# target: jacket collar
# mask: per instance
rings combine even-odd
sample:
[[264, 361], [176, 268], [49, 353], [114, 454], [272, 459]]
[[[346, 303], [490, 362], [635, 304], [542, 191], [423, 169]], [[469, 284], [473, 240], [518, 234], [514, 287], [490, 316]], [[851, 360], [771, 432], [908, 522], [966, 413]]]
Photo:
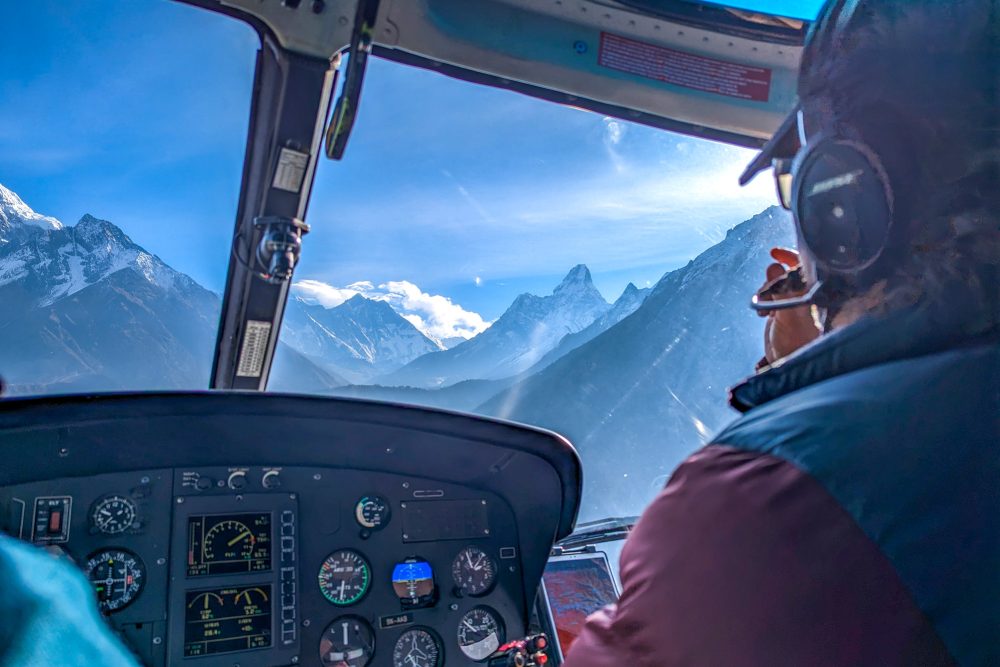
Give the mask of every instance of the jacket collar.
[[983, 302], [969, 295], [948, 301], [925, 301], [905, 309], [882, 316], [868, 316], [845, 328], [824, 336], [756, 376], [752, 376], [730, 390], [730, 404], [741, 413], [789, 393], [824, 380], [882, 363], [928, 355], [948, 349], [983, 342], [997, 342], [999, 333], [996, 314], [983, 307]]

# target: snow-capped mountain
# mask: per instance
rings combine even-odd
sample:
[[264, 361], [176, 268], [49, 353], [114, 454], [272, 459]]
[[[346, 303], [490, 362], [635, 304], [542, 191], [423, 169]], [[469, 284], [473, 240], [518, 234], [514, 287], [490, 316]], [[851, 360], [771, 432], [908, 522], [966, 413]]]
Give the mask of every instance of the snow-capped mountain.
[[[36, 213], [13, 192], [0, 184], [0, 304], [0, 373], [12, 394], [127, 389], [207, 388], [220, 310], [219, 297], [133, 242], [122, 230], [110, 222], [85, 214], [76, 225], [68, 226], [53, 218]], [[274, 373], [277, 387], [291, 380], [324, 390], [346, 382], [314, 367], [306, 358], [294, 354]]]
[[566, 335], [555, 348], [550, 351], [528, 370], [528, 374], [538, 372], [566, 354], [596, 337], [619, 322], [639, 308], [653, 288], [638, 289], [631, 281], [609, 310], [584, 329], [578, 332]]
[[35, 227], [46, 230], [56, 230], [64, 228], [62, 223], [55, 218], [38, 214], [25, 204], [18, 195], [0, 184], [0, 242], [6, 241], [10, 235], [17, 234], [19, 230], [25, 227]]
[[379, 384], [400, 386], [441, 387], [471, 379], [497, 379], [516, 375], [530, 368], [566, 336], [583, 330], [612, 308], [593, 284], [589, 269], [581, 264], [572, 269], [549, 296], [537, 296], [529, 293], [521, 294], [496, 322], [477, 336], [450, 349], [424, 355], [395, 372], [379, 379]]
[[412, 324], [401, 316], [385, 301], [372, 300], [358, 294], [333, 309], [311, 304], [299, 297], [292, 297], [287, 304], [281, 339], [291, 347], [323, 366], [356, 383], [366, 382], [376, 375], [390, 372], [425, 354], [442, 350], [443, 346], [425, 336]]
[[727, 388], [751, 373], [762, 352], [763, 320], [748, 307], [749, 298], [762, 282], [770, 248], [793, 243], [793, 230], [786, 212], [774, 206], [730, 230], [723, 241], [704, 252], [686, 266], [664, 275], [636, 310], [609, 329], [479, 406], [476, 411], [550, 428], [569, 437], [580, 452], [587, 470], [582, 518], [594, 518], [590, 511], [608, 512], [610, 499], [620, 498], [623, 511], [640, 506], [661, 488], [667, 474], [735, 414], [726, 404]]
[[87, 214], [74, 226], [67, 227], [56, 219], [36, 213], [13, 192], [0, 184], [0, 286], [21, 282], [31, 285], [39, 298], [37, 305], [47, 306], [64, 297], [69, 296], [123, 269], [129, 269], [142, 275], [149, 283], [168, 290], [174, 287], [183, 293], [201, 288], [185, 275], [174, 270], [136, 244], [118, 226]]

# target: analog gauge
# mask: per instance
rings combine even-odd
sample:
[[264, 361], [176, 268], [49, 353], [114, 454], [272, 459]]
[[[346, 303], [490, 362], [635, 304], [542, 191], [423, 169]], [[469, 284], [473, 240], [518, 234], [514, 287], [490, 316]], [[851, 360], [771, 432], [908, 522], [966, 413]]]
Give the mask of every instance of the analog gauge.
[[328, 667], [366, 667], [373, 657], [375, 641], [373, 629], [364, 619], [356, 616], [341, 616], [333, 621], [325, 630], [320, 641], [320, 657], [323, 664]]
[[443, 652], [440, 641], [430, 628], [417, 627], [407, 631], [401, 635], [394, 646], [393, 655], [393, 667], [439, 667], [443, 662], [442, 658]]
[[461, 550], [454, 560], [452, 566], [452, 576], [456, 588], [461, 594], [475, 596], [482, 595], [490, 591], [495, 583], [497, 570], [495, 562], [481, 548], [470, 546]]
[[353, 550], [343, 549], [330, 554], [321, 565], [318, 577], [320, 589], [325, 598], [333, 604], [340, 606], [347, 606], [355, 603], [362, 599], [368, 591], [371, 583], [371, 572], [369, 564], [361, 554]]
[[203, 545], [204, 557], [205, 562], [222, 562], [247, 561], [252, 560], [257, 538], [252, 530], [242, 521], [231, 519], [219, 521], [205, 533]]
[[473, 609], [463, 615], [459, 623], [457, 634], [458, 643], [461, 650], [467, 657], [475, 661], [483, 661], [495, 652], [504, 643], [504, 629], [497, 613], [489, 607], [481, 606]]
[[136, 519], [137, 509], [133, 500], [120, 495], [113, 495], [102, 498], [95, 503], [91, 513], [92, 524], [97, 531], [110, 535], [122, 533], [131, 527]]
[[375, 495], [371, 496], [364, 496], [358, 502], [355, 509], [355, 518], [359, 525], [369, 530], [379, 530], [387, 525], [391, 514], [389, 503], [380, 496]]
[[95, 553], [89, 557], [84, 566], [85, 575], [92, 583], [97, 594], [99, 607], [102, 612], [109, 613], [117, 612], [129, 605], [141, 592], [145, 578], [145, 568], [140, 558], [130, 552], [120, 549], [107, 549]]

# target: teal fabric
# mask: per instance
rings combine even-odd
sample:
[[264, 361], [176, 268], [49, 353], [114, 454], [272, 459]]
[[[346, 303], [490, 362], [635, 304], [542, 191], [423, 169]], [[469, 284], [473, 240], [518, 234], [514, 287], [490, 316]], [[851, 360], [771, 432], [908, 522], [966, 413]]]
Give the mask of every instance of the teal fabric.
[[714, 0], [713, 4], [717, 4], [739, 9], [792, 18], [802, 19], [811, 21], [815, 19], [826, 0]]
[[0, 596], [0, 667], [135, 667], [139, 664], [113, 633], [98, 611], [92, 587], [73, 564], [42, 549], [28, 545], [0, 534], [0, 582], [2, 589]]
[[733, 391], [750, 410], [716, 438], [716, 442], [783, 458], [816, 478], [890, 560], [902, 580], [959, 665], [1000, 665], [1000, 467], [1000, 349], [996, 331], [975, 327], [977, 335], [969, 337], [960, 317], [950, 322], [935, 318], [929, 308], [855, 325], [789, 359], [787, 363]]

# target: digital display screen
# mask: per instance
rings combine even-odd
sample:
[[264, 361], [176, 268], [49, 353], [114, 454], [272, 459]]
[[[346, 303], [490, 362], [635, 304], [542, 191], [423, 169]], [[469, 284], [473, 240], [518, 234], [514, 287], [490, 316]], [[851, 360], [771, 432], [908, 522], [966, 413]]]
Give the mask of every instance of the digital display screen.
[[602, 552], [585, 556], [549, 561], [544, 572], [543, 579], [563, 656], [567, 654], [571, 645], [579, 635], [587, 616], [607, 605], [617, 602], [618, 594], [607, 558]]
[[434, 597], [434, 571], [428, 561], [412, 559], [397, 563], [392, 569], [392, 589], [400, 600], [407, 601], [414, 603]]
[[188, 517], [187, 577], [270, 571], [272, 565], [271, 513], [255, 513], [197, 516]]
[[257, 586], [235, 587], [205, 590], [187, 591], [185, 595], [184, 658], [187, 658], [270, 647], [272, 643], [271, 620], [271, 584], [263, 584]]

